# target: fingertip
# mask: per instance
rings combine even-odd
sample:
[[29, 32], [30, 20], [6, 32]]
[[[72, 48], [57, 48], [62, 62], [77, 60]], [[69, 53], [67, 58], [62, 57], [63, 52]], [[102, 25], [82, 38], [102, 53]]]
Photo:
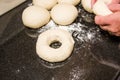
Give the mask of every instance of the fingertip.
[[95, 16], [95, 23], [98, 24], [100, 23], [100, 16]]

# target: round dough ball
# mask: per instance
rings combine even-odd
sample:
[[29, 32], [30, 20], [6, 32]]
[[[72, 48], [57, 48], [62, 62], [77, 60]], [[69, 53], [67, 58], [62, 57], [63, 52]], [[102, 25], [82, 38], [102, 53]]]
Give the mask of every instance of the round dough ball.
[[72, 23], [76, 18], [78, 16], [78, 12], [76, 7], [70, 4], [58, 4], [52, 8], [51, 12], [51, 16], [55, 23], [59, 24], [60, 25], [68, 25]]
[[[70, 33], [67, 31], [60, 29], [52, 29], [48, 30], [40, 34], [37, 41], [36, 46], [36, 51], [39, 57], [43, 59], [44, 60], [48, 61], [49, 62], [58, 62], [62, 61], [66, 59], [71, 55], [74, 45], [74, 41]], [[62, 45], [58, 48], [54, 48], [50, 47], [50, 44], [56, 41], [57, 41], [61, 43]]]
[[49, 10], [55, 5], [57, 4], [57, 0], [33, 0], [33, 5], [35, 5], [43, 7]]
[[82, 0], [81, 3], [84, 9], [89, 12], [92, 13], [93, 12], [91, 2], [91, 0]]
[[23, 11], [22, 16], [23, 24], [27, 27], [34, 28], [38, 28], [48, 23], [50, 19], [50, 13], [45, 9], [41, 7], [35, 6], [30, 6], [28, 7]]
[[79, 4], [81, 0], [57, 0], [59, 4], [60, 3], [68, 3], [74, 5], [75, 5]]
[[93, 8], [93, 12], [97, 15], [105, 16], [113, 13], [111, 12], [113, 11], [110, 11], [106, 4], [102, 1], [100, 0], [99, 0], [94, 4]]

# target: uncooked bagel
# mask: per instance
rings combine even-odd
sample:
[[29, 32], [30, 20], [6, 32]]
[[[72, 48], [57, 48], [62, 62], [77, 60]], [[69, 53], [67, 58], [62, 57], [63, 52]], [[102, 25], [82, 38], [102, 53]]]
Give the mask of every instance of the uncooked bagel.
[[52, 8], [51, 12], [51, 16], [55, 23], [59, 24], [60, 25], [68, 25], [72, 23], [76, 18], [78, 16], [78, 12], [76, 7], [70, 4], [66, 4], [60, 3], [62, 4], [58, 4]]
[[41, 7], [37, 6], [30, 6], [28, 7], [24, 10], [22, 14], [22, 18], [23, 24], [27, 27], [33, 28], [37, 28], [41, 27], [49, 22], [50, 18], [50, 13], [45, 9]]
[[111, 12], [107, 6], [107, 4], [110, 4], [112, 0], [97, 0], [93, 6], [92, 8], [92, 0], [82, 0], [82, 5], [85, 10], [91, 13], [93, 12], [94, 14], [103, 16], [108, 15], [112, 13], [112, 10]]
[[105, 16], [113, 13], [111, 12], [113, 11], [110, 11], [106, 4], [102, 1], [100, 0], [99, 0], [94, 4], [93, 8], [93, 12], [97, 15]]
[[81, 0], [57, 0], [59, 4], [60, 3], [68, 3], [74, 5], [75, 5], [79, 4]]
[[[64, 60], [68, 58], [71, 54], [73, 49], [74, 43], [74, 41], [70, 33], [64, 30], [60, 29], [51, 29], [49, 30], [48, 30], [40, 34], [37, 41], [36, 46], [36, 51], [39, 57], [46, 61], [51, 62], [59, 62]], [[50, 47], [50, 44], [54, 42], [57, 41], [63, 44], [58, 48], [57, 49]]]
[[55, 5], [57, 4], [57, 0], [33, 0], [33, 5], [35, 5], [43, 7], [49, 10]]

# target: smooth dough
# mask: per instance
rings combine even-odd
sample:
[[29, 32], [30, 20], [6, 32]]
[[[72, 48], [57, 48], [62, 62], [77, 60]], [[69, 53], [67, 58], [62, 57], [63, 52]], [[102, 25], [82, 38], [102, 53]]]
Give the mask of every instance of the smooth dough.
[[54, 6], [57, 4], [57, 0], [33, 0], [33, 5], [35, 5], [43, 7], [49, 10]]
[[84, 9], [89, 12], [92, 13], [93, 12], [91, 2], [91, 0], [82, 0], [81, 3]]
[[93, 8], [91, 2], [93, 1], [91, 0], [82, 0], [82, 5], [85, 10], [91, 13], [93, 13], [97, 15], [105, 16], [111, 14], [112, 12], [112, 10], [111, 12], [107, 6], [107, 4], [110, 4], [112, 0], [97, 0], [93, 6]]
[[59, 24], [60, 25], [68, 25], [72, 23], [76, 18], [78, 16], [78, 12], [76, 7], [70, 4], [66, 4], [60, 3], [62, 4], [58, 4], [52, 8], [51, 12], [51, 16], [55, 23]]
[[68, 3], [74, 5], [75, 5], [79, 4], [81, 0], [57, 0], [59, 4], [60, 3]]
[[110, 11], [106, 4], [104, 4], [106, 3], [100, 0], [99, 0], [94, 4], [93, 8], [93, 12], [97, 15], [105, 16], [113, 13], [111, 12], [113, 11]]
[[106, 4], [110, 4], [112, 1], [113, 0], [101, 0]]
[[33, 28], [37, 28], [41, 27], [49, 22], [50, 18], [50, 13], [45, 9], [41, 7], [37, 6], [30, 6], [28, 7], [24, 10], [22, 14], [22, 18], [23, 24], [27, 27]]
[[[74, 41], [70, 33], [69, 32], [62, 29], [52, 29], [48, 30], [40, 34], [37, 41], [36, 46], [36, 51], [39, 57], [43, 59], [44, 60], [48, 61], [49, 62], [58, 62], [62, 61], [66, 59], [71, 55], [74, 45]], [[58, 41], [62, 43], [62, 44], [59, 48], [55, 49], [51, 47], [50, 46], [51, 43], [55, 41]]]

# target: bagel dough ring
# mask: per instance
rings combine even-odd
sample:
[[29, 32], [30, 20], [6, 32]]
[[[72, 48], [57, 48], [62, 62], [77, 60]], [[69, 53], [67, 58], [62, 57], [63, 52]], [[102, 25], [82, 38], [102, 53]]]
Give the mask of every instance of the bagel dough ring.
[[74, 6], [73, 5], [64, 3], [65, 4], [62, 3], [60, 4], [58, 4], [52, 8], [51, 12], [51, 16], [55, 23], [59, 24], [60, 25], [69, 25], [70, 24], [77, 18], [78, 14], [77, 8]]
[[59, 4], [60, 3], [68, 3], [74, 5], [75, 5], [79, 4], [81, 0], [57, 0]]
[[99, 0], [94, 4], [93, 8], [93, 12], [97, 15], [105, 16], [113, 13], [111, 12], [113, 11], [110, 11], [106, 4], [104, 4], [106, 3], [100, 0]]
[[50, 13], [45, 9], [41, 7], [37, 6], [30, 6], [28, 7], [24, 10], [22, 14], [22, 18], [23, 24], [27, 27], [33, 28], [37, 28], [41, 27], [49, 22], [50, 18]]
[[[48, 61], [49, 62], [58, 62], [62, 61], [66, 59], [71, 55], [74, 45], [74, 41], [70, 33], [64, 30], [60, 29], [52, 29], [48, 30], [40, 34], [37, 41], [36, 46], [36, 51], [39, 57], [43, 59], [44, 60]], [[50, 44], [54, 42], [57, 41], [58, 41], [63, 44], [58, 48], [57, 49], [50, 47]]]
[[35, 5], [43, 7], [49, 10], [54, 6], [57, 4], [57, 0], [33, 0], [33, 5]]

